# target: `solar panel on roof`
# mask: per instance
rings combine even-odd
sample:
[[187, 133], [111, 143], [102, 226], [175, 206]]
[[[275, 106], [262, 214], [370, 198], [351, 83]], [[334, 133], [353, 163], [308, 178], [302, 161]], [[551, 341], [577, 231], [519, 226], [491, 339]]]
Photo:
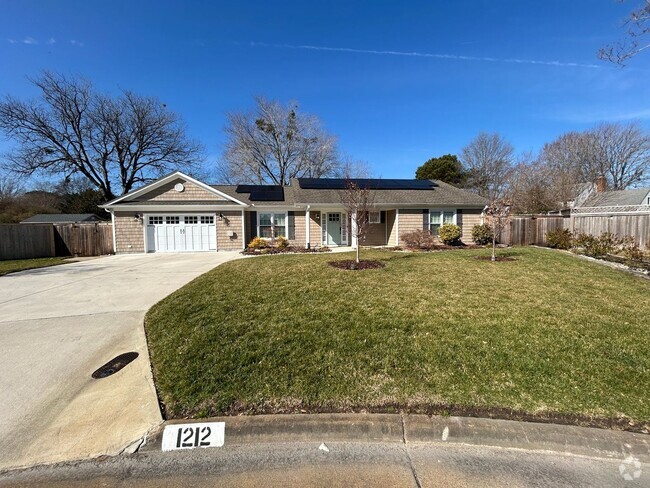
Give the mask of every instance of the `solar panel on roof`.
[[254, 201], [284, 201], [284, 192], [282, 187], [278, 186], [271, 189], [253, 189], [250, 194], [249, 200]]
[[353, 179], [347, 180], [343, 179], [327, 179], [305, 178], [299, 178], [299, 184], [302, 189], [345, 189], [348, 180], [363, 188], [383, 190], [428, 190], [433, 189], [436, 185], [433, 181], [427, 180], [386, 179]]

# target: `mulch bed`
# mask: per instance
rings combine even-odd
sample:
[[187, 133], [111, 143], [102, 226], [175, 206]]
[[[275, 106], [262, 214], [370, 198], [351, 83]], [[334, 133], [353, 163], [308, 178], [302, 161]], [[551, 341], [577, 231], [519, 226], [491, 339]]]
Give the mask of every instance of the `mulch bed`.
[[[516, 261], [516, 258], [504, 256], [496, 256], [496, 260], [497, 262]], [[486, 261], [492, 261], [491, 256], [476, 256], [475, 259]]]
[[383, 262], [374, 260], [362, 260], [358, 263], [354, 260], [341, 260], [339, 261], [331, 261], [327, 263], [333, 267], [338, 269], [349, 270], [357, 270], [374, 269], [386, 267]]
[[330, 252], [332, 250], [327, 247], [309, 248], [309, 249], [301, 247], [290, 247], [283, 248], [275, 247], [260, 248], [262, 249], [247, 248], [240, 254], [247, 255], [260, 255], [283, 254], [299, 253], [301, 254]]

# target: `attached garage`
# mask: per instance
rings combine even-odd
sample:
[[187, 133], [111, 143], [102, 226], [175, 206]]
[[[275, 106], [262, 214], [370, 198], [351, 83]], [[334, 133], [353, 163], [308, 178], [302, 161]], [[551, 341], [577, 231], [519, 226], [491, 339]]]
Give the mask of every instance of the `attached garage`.
[[213, 251], [217, 250], [217, 238], [214, 214], [209, 215], [187, 214], [165, 215], [150, 215], [144, 215], [147, 223], [146, 236], [146, 246], [147, 252], [182, 252]]

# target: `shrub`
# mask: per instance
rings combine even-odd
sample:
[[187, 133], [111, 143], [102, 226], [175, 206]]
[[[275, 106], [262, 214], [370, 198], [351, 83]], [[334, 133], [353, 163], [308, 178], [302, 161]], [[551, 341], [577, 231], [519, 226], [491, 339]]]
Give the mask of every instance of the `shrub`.
[[449, 245], [457, 245], [461, 244], [461, 238], [462, 232], [460, 226], [453, 224], [443, 224], [439, 229], [438, 235], [440, 239], [444, 244]]
[[435, 244], [434, 238], [429, 231], [425, 230], [416, 230], [404, 234], [399, 237], [403, 240], [407, 248], [418, 249], [431, 249]]
[[285, 237], [281, 236], [274, 240], [274, 242], [275, 246], [280, 249], [285, 249], [289, 247], [289, 242]]
[[571, 232], [567, 229], [558, 229], [553, 231], [549, 231], [546, 236], [548, 246], [552, 248], [562, 249], [566, 250], [570, 249], [573, 245], [573, 236]]
[[613, 234], [609, 233], [603, 233], [599, 238], [588, 234], [581, 233], [576, 238], [575, 243], [577, 247], [582, 249], [583, 253], [588, 256], [595, 257], [601, 257], [611, 253], [619, 242]]
[[620, 241], [620, 245], [621, 247], [619, 252], [626, 258], [633, 261], [643, 261], [645, 257], [645, 253], [638, 245], [633, 237], [629, 236], [624, 236]]
[[487, 224], [476, 224], [472, 229], [472, 238], [475, 243], [479, 245], [484, 245], [488, 244], [492, 242], [493, 236], [493, 232], [491, 226]]
[[264, 239], [259, 237], [255, 237], [249, 242], [248, 247], [248, 248], [253, 249], [263, 249], [269, 247], [269, 242]]

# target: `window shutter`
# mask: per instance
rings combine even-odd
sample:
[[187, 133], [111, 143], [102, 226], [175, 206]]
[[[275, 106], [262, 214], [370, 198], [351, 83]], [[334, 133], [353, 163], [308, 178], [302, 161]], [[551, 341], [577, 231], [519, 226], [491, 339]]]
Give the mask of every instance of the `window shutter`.
[[423, 230], [430, 230], [430, 226], [429, 211], [428, 209], [423, 209], [422, 214], [423, 212]]
[[256, 237], [257, 237], [257, 213], [256, 211], [252, 211], [250, 212], [249, 213], [249, 218], [250, 240], [251, 240]]
[[342, 212], [341, 217], [341, 238], [342, 244], [347, 245], [348, 243], [348, 215]]
[[291, 240], [295, 240], [295, 212], [293, 211], [288, 211], [288, 235], [289, 233], [288, 239]]
[[456, 214], [456, 224], [462, 228], [462, 209], [457, 209]]
[[380, 211], [380, 223], [385, 224], [386, 222], [386, 211]]

